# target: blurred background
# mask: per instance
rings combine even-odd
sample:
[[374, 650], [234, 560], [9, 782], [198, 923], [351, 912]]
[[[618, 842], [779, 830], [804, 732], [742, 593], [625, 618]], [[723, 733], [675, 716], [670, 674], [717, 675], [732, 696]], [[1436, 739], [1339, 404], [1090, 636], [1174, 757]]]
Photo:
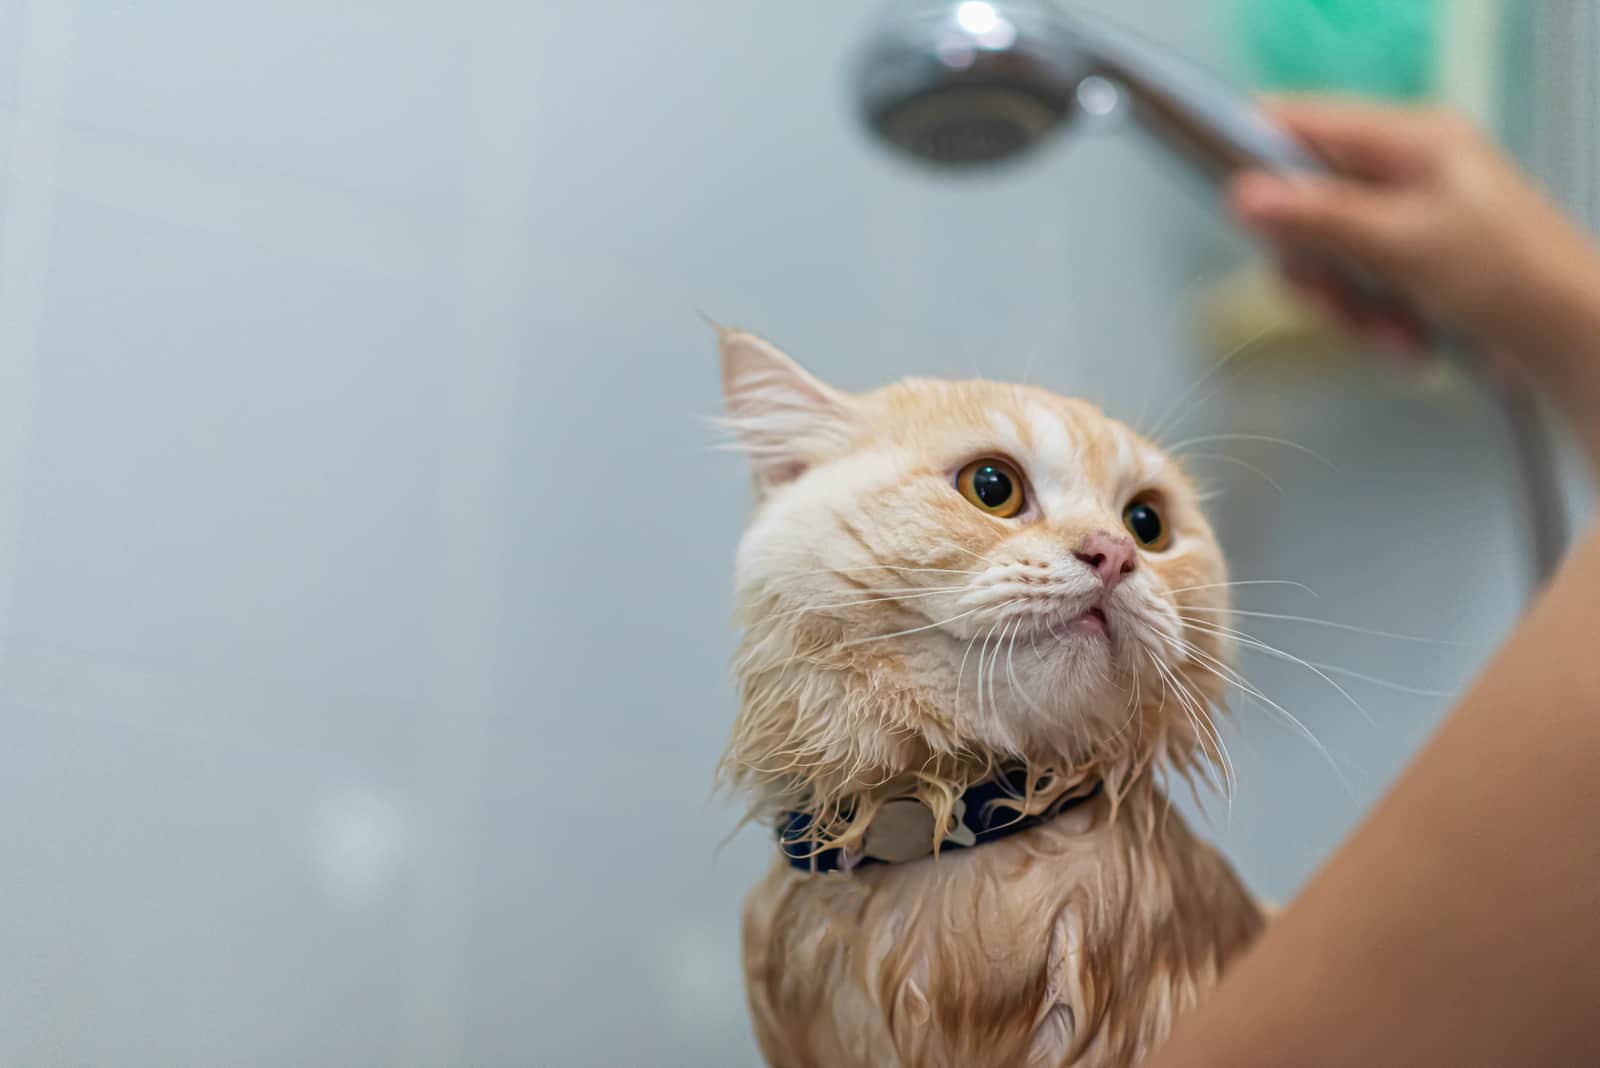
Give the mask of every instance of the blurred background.
[[[1229, 737], [1240, 786], [1207, 822], [1259, 892], [1290, 896], [1385, 786], [1516, 616], [1525, 578], [1516, 492], [1497, 415], [1469, 383], [1393, 373], [1283, 303], [1204, 190], [1148, 146], [1117, 133], [1073, 138], [994, 174], [953, 180], [891, 159], [858, 128], [845, 72], [875, 5], [650, 2], [0, 0], [0, 1065], [752, 1065], [736, 947], [739, 901], [773, 854], [758, 828], [718, 848], [738, 810], [709, 791], [731, 714], [730, 561], [748, 503], [746, 475], [705, 428], [720, 404], [712, 338], [697, 311], [768, 334], [828, 380], [855, 389], [909, 374], [1026, 378], [1166, 429], [1168, 442], [1227, 434], [1195, 452], [1237, 578], [1305, 582], [1244, 591], [1241, 607], [1442, 639], [1428, 645], [1255, 616], [1243, 628], [1297, 655], [1421, 693], [1337, 675], [1361, 710], [1307, 670], [1255, 656], [1245, 671], [1317, 735], [1324, 752], [1261, 708], [1238, 706]], [[1092, 5], [1244, 84], [1450, 99], [1488, 122], [1586, 220], [1600, 204], [1594, 155], [1596, 9], [1592, 3], [1105, 0]]]

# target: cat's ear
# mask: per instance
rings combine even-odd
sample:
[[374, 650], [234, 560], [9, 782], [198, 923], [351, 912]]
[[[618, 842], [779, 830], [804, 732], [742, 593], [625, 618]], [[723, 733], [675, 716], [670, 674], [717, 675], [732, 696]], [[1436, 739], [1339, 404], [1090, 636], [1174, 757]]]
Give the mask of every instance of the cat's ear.
[[848, 441], [853, 415], [851, 398], [817, 379], [770, 342], [742, 330], [717, 327], [725, 407], [724, 426], [732, 433], [738, 448], [749, 456], [758, 485], [773, 486], [798, 478], [819, 455]]

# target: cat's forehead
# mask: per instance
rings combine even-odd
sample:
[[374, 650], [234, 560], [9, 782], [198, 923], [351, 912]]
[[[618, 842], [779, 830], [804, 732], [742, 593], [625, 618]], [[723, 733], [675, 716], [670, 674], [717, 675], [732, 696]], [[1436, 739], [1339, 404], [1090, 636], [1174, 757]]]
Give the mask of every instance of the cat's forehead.
[[1157, 448], [1086, 401], [1060, 396], [1039, 388], [987, 382], [951, 382], [914, 380], [896, 384], [869, 396], [875, 431], [901, 444], [933, 448], [994, 449], [1024, 462], [1069, 463], [1077, 468], [1120, 478], [1150, 479], [1158, 476], [1166, 460]]

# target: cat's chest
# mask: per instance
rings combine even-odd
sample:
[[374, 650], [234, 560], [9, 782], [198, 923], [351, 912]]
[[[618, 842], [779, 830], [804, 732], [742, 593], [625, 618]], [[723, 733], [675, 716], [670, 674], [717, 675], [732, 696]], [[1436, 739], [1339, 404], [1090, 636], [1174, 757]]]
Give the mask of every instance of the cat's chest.
[[1150, 967], [1147, 962], [1168, 959], [1172, 941], [1206, 939], [1204, 931], [1175, 935], [1174, 879], [1166, 858], [1111, 830], [1089, 828], [1087, 815], [1079, 826], [1064, 826], [940, 859], [837, 876], [805, 876], [786, 868], [775, 870], [748, 898], [744, 929], [747, 984], [761, 1042], [772, 1064], [882, 1065], [889, 1064], [1091, 1065], [1128, 1063], [1166, 1035], [1174, 1019], [1211, 986], [1224, 951], [1203, 953], [1194, 968]]

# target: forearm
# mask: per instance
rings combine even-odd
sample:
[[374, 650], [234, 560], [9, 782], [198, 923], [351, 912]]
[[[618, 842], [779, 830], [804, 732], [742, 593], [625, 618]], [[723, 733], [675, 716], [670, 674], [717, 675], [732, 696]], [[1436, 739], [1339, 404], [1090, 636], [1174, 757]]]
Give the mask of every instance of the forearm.
[[1409, 1066], [1589, 1063], [1600, 1046], [1600, 677], [1592, 607], [1600, 593], [1600, 537], [1589, 536], [1512, 639], [1378, 809], [1227, 978], [1212, 1001], [1179, 1028], [1173, 1042], [1151, 1062], [1159, 1068], [1404, 1064]]
[[1477, 303], [1480, 315], [1466, 323], [1486, 349], [1501, 356], [1501, 362], [1531, 376], [1567, 426], [1590, 463], [1590, 470], [1600, 475], [1600, 254], [1586, 236], [1565, 223], [1543, 227], [1541, 247], [1523, 263], [1511, 262], [1488, 274], [1504, 279], [1497, 292], [1485, 293]]

